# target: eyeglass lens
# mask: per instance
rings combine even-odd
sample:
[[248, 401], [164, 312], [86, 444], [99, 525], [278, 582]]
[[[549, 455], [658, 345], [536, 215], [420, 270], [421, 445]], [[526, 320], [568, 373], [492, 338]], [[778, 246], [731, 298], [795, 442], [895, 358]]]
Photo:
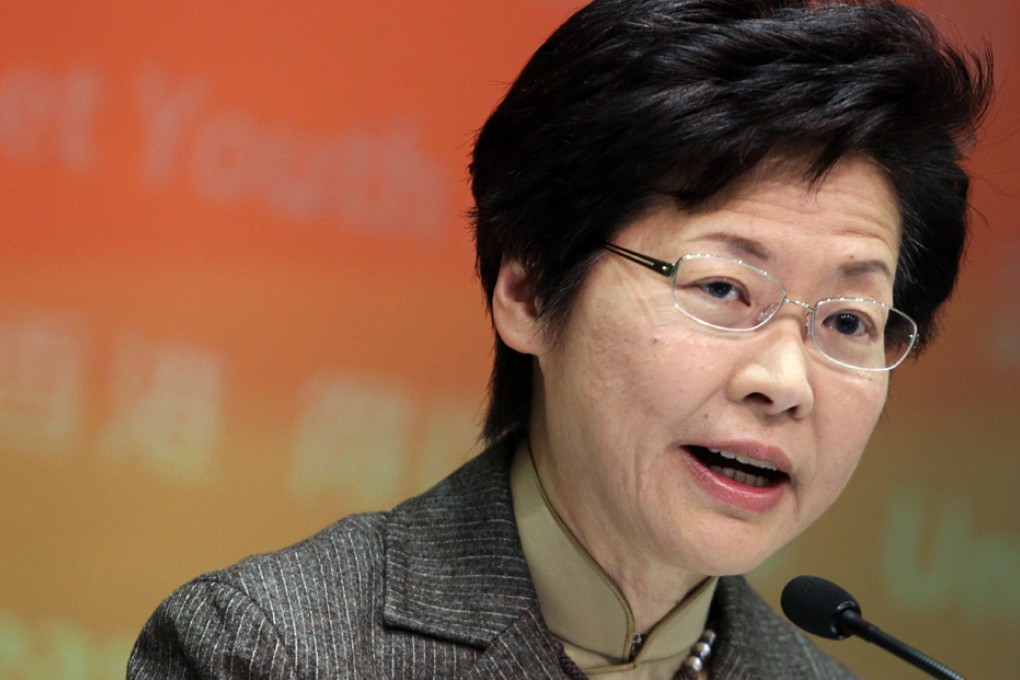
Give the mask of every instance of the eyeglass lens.
[[[724, 257], [708, 255], [688, 255], [678, 261], [674, 270], [673, 296], [676, 308], [695, 320], [712, 327], [731, 330], [752, 330], [765, 324], [777, 313], [785, 300], [785, 292], [780, 283], [764, 272], [744, 263]], [[818, 349], [832, 360], [851, 367], [867, 369], [884, 369], [898, 364], [911, 349], [916, 329], [912, 321], [899, 311], [875, 301], [842, 298], [821, 301], [810, 315], [811, 335]]]

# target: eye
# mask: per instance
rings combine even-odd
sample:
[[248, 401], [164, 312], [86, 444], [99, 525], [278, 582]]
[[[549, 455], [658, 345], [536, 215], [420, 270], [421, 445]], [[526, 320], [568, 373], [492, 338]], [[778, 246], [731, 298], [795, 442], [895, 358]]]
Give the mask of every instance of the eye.
[[851, 337], [859, 337], [870, 340], [877, 340], [877, 325], [868, 315], [858, 310], [841, 310], [825, 317], [822, 325], [840, 335]]
[[715, 300], [726, 302], [738, 302], [746, 305], [750, 304], [750, 297], [748, 292], [745, 287], [735, 281], [727, 280], [704, 280], [689, 284], [688, 288], [693, 288], [701, 292], [706, 296]]

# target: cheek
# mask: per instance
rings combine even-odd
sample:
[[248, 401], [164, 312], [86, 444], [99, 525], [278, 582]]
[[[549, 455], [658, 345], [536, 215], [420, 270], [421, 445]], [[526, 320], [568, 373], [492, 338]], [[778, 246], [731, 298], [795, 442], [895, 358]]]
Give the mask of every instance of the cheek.
[[818, 416], [823, 424], [824, 429], [819, 437], [818, 448], [822, 469], [821, 482], [834, 499], [848, 482], [857, 466], [884, 407], [887, 390], [887, 376], [883, 375], [873, 381], [861, 383], [857, 389], [844, 389], [839, 391], [838, 398], [832, 400], [832, 408], [819, 410]]
[[590, 455], [593, 450], [607, 450], [605, 465], [612, 466], [620, 476], [634, 476], [649, 462], [645, 456], [619, 454], [624, 451], [659, 448], [675, 428], [675, 420], [688, 414], [692, 386], [704, 385], [704, 376], [692, 375], [691, 348], [678, 342], [675, 334], [664, 333], [650, 324], [622, 323], [616, 319], [602, 319], [589, 325], [584, 332], [570, 335], [552, 356], [545, 357], [543, 369], [549, 382], [548, 404], [550, 425], [561, 442], [571, 441]]
[[538, 359], [546, 398], [547, 421], [558, 444], [587, 450], [597, 442], [627, 429], [627, 420], [622, 413], [635, 395], [641, 392], [641, 377], [634, 373], [642, 369], [644, 352], [634, 334], [628, 334], [628, 326], [595, 311], [584, 315], [585, 326], [570, 326], [549, 352]]
[[601, 364], [607, 371], [604, 377], [612, 386], [611, 393], [659, 418], [685, 417], [700, 393], [708, 391], [710, 386], [719, 384], [712, 371], [722, 364], [718, 353], [713, 354], [702, 347], [701, 338], [691, 338], [675, 329], [662, 332], [656, 328], [646, 328], [637, 333], [630, 333], [628, 339]]

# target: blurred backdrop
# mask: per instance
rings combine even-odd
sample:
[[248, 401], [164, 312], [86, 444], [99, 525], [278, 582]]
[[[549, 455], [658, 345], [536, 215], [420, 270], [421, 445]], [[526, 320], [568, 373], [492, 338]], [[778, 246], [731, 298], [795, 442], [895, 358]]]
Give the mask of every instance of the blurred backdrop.
[[[4, 2], [0, 20], [0, 678], [41, 680], [120, 678], [132, 640], [159, 600], [191, 576], [297, 541], [349, 512], [388, 507], [429, 485], [475, 453], [490, 358], [490, 330], [474, 275], [465, 168], [474, 133], [533, 49], [580, 2], [563, 0], [304, 0], [294, 3]], [[753, 575], [773, 603], [786, 579], [803, 572], [830, 575], [857, 595], [868, 617], [973, 678], [1012, 678], [1020, 635], [1020, 233], [1017, 229], [1020, 5], [1006, 0], [932, 0], [920, 3], [962, 42], [994, 45], [1001, 90], [971, 165], [976, 175], [974, 234], [960, 291], [945, 316], [945, 335], [927, 355], [896, 372], [887, 414], [850, 489], [822, 522]], [[831, 644], [832, 652], [869, 678], [920, 677], [860, 641]]]

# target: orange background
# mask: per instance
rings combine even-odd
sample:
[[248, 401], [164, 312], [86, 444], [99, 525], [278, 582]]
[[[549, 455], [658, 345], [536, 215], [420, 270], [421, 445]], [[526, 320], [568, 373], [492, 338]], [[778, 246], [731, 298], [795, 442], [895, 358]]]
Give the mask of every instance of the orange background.
[[[366, 0], [155, 5], [112, 0], [102, 3], [7, 3], [0, 12], [0, 551], [0, 678], [121, 678], [130, 643], [158, 601], [186, 579], [256, 552], [282, 547], [355, 510], [385, 508], [427, 486], [474, 453], [489, 364], [490, 330], [472, 268], [466, 166], [474, 133], [532, 50], [579, 3], [559, 0]], [[921, 4], [969, 45], [987, 38], [995, 48], [1000, 93], [971, 165], [977, 177], [975, 230], [960, 293], [945, 315], [945, 334], [925, 358], [895, 374], [888, 412], [852, 485], [827, 517], [753, 576], [773, 602], [786, 579], [803, 572], [826, 574], [861, 598], [867, 616], [970, 677], [1009, 677], [1020, 632], [1020, 454], [1020, 244], [1015, 205], [1020, 190], [1017, 87], [1020, 4], [1002, 1], [932, 0]], [[857, 640], [830, 648], [866, 677], [914, 677], [904, 665]]]

